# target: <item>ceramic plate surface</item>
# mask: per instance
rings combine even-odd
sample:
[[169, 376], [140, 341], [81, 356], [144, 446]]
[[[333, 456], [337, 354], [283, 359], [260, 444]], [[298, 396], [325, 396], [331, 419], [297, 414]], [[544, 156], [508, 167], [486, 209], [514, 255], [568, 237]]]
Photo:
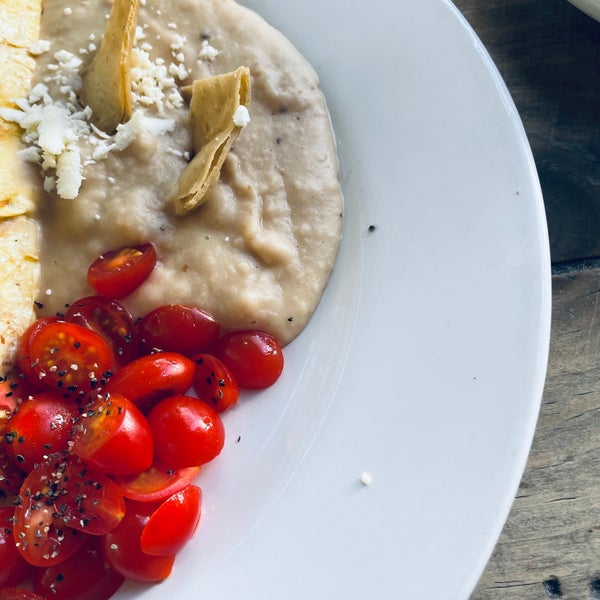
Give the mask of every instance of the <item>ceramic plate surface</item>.
[[[201, 473], [204, 502], [203, 520], [194, 541], [180, 554], [172, 577], [157, 587], [126, 585], [117, 598], [230, 600], [407, 598], [429, 600], [467, 599], [483, 569], [506, 518], [525, 463], [538, 414], [547, 361], [551, 295], [547, 232], [538, 180], [520, 119], [497, 71], [471, 29], [449, 2], [442, 0], [307, 0], [291, 3], [272, 0], [243, 1], [288, 36], [319, 72], [339, 144], [340, 177], [345, 197], [345, 230], [336, 270], [309, 328], [286, 349], [286, 373], [274, 387], [247, 400], [226, 416], [228, 439], [222, 456]], [[360, 485], [362, 472], [372, 475], [371, 486]]]
[[569, 2], [590, 16], [597, 20], [600, 20], [600, 0], [569, 0]]

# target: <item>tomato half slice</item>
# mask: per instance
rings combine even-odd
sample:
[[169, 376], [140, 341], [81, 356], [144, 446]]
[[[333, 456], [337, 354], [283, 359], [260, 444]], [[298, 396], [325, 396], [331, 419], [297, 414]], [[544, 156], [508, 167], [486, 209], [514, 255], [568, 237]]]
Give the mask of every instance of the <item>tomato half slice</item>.
[[284, 366], [284, 359], [282, 350], [276, 339], [268, 333], [256, 330], [230, 332], [219, 340], [215, 353], [220, 360], [231, 369], [240, 387], [250, 389], [263, 389], [275, 383], [281, 374]]
[[33, 331], [29, 343], [29, 349], [32, 368], [39, 381], [49, 388], [74, 396], [87, 394], [101, 385], [102, 379], [110, 373], [112, 366], [112, 353], [103, 338], [93, 331], [74, 323], [58, 322], [51, 322]]
[[117, 366], [121, 367], [138, 357], [139, 349], [138, 332], [133, 318], [127, 309], [117, 300], [99, 296], [89, 296], [72, 303], [65, 314], [66, 321], [75, 323], [96, 332], [103, 337], [111, 349]]
[[142, 551], [153, 556], [162, 556], [175, 554], [181, 550], [197, 529], [201, 515], [201, 505], [202, 493], [200, 488], [194, 485], [190, 485], [165, 500], [152, 514], [142, 531], [140, 542]]
[[48, 599], [57, 600], [106, 600], [112, 597], [124, 581], [124, 577], [112, 569], [104, 558], [101, 546], [102, 538], [93, 536], [73, 555], [60, 564], [46, 569], [37, 569], [33, 579], [33, 586], [35, 591]]
[[39, 377], [33, 368], [33, 359], [31, 358], [30, 341], [36, 334], [38, 330], [51, 323], [55, 323], [61, 321], [56, 317], [45, 317], [36, 320], [28, 327], [18, 341], [16, 351], [15, 357], [18, 370], [27, 382], [35, 390], [43, 390], [45, 386], [41, 385]]
[[124, 475], [146, 471], [153, 463], [153, 440], [149, 425], [143, 415], [135, 405], [126, 398], [117, 394], [111, 394], [104, 398], [100, 398], [83, 413], [80, 423], [73, 437], [73, 453], [89, 464], [110, 475]]
[[153, 583], [162, 581], [170, 575], [175, 559], [175, 555], [163, 556], [154, 556], [144, 553], [141, 548], [141, 537], [143, 529], [158, 505], [151, 503], [140, 503], [127, 500], [125, 517], [119, 525], [103, 537], [103, 552], [109, 563], [117, 572], [121, 573], [124, 577], [133, 581]]
[[78, 550], [85, 543], [86, 535], [64, 525], [64, 521], [57, 515], [54, 504], [58, 496], [57, 489], [62, 473], [62, 463], [50, 461], [34, 468], [24, 481], [20, 491], [20, 502], [15, 508], [15, 516], [13, 533], [16, 545], [23, 558], [32, 565], [45, 567], [60, 563]]
[[103, 253], [90, 265], [87, 275], [88, 282], [99, 294], [112, 298], [123, 298], [131, 293], [146, 280], [156, 265], [157, 255], [155, 247], [151, 242], [137, 246], [131, 246], [123, 247]]
[[44, 462], [51, 454], [61, 452], [66, 446], [79, 415], [75, 403], [65, 400], [58, 392], [43, 392], [33, 396], [21, 404], [19, 408], [10, 421], [4, 437], [5, 441], [5, 451], [21, 469], [28, 472], [38, 463]]
[[198, 354], [193, 359], [196, 364], [196, 370], [194, 375], [193, 386], [200, 400], [204, 401], [214, 408], [217, 412], [222, 413], [235, 405], [239, 397], [240, 389], [238, 384], [232, 372], [224, 363], [214, 356], [209, 354]]
[[128, 476], [118, 476], [113, 479], [124, 497], [141, 502], [156, 502], [161, 501], [182, 490], [193, 481], [200, 471], [200, 466], [178, 469], [171, 469], [156, 460], [151, 468], [141, 473]]
[[128, 364], [111, 377], [105, 389], [107, 393], [123, 395], [144, 411], [149, 410], [159, 400], [168, 396], [185, 393], [191, 386], [195, 370], [195, 363], [190, 359], [180, 354], [169, 352], [160, 353], [144, 356]]
[[[14, 507], [4, 507], [0, 509], [0, 586], [11, 586], [18, 585], [24, 581], [32, 574], [33, 566], [26, 562], [16, 548], [12, 532], [14, 511]], [[0, 593], [0, 598], [4, 597]]]
[[73, 460], [68, 460], [61, 469], [62, 475], [56, 485], [56, 498], [54, 504], [56, 512], [67, 526], [92, 535], [103, 535], [118, 525], [124, 516], [125, 510], [125, 502], [122, 494], [113, 481], [97, 470]]
[[212, 314], [196, 307], [179, 304], [171, 304], [158, 307], [143, 317], [138, 325], [142, 350], [147, 353], [157, 350], [175, 352], [188, 356], [201, 352], [205, 352], [212, 348], [219, 338], [220, 325]]

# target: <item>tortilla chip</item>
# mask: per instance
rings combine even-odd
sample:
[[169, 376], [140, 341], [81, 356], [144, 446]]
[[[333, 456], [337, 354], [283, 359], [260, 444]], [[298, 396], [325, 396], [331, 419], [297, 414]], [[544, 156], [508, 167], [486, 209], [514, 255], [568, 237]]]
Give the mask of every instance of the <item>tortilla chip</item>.
[[140, 0], [115, 0], [99, 50], [83, 75], [82, 102], [92, 108], [92, 120], [97, 127], [108, 133], [114, 133], [119, 123], [127, 121], [131, 117], [132, 109], [130, 59], [139, 12]]
[[184, 95], [191, 95], [190, 109], [193, 144], [195, 155], [178, 180], [176, 195], [171, 199], [174, 204], [176, 213], [183, 215], [193, 210], [202, 204], [209, 189], [218, 180], [222, 166], [242, 127], [235, 124], [234, 116], [240, 106], [248, 106], [251, 95], [250, 70], [246, 67], [240, 67], [234, 72], [194, 81], [193, 85], [183, 89]]

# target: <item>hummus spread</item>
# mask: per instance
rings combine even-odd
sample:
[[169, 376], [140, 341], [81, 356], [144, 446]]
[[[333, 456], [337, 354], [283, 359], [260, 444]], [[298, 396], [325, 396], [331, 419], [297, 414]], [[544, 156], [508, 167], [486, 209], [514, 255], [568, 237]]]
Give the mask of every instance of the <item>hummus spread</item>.
[[[147, 0], [141, 4], [132, 57], [133, 116], [118, 136], [104, 138], [98, 129], [92, 136], [82, 135], [69, 156], [69, 169], [81, 167], [82, 180], [76, 194], [61, 179], [61, 165], [40, 170], [40, 185], [48, 192], [38, 208], [42, 225], [40, 314], [63, 313], [66, 302], [91, 293], [85, 278], [88, 265], [102, 252], [122, 246], [152, 241], [157, 247], [160, 262], [148, 281], [124, 301], [134, 316], [141, 316], [162, 303], [192, 304], [213, 312], [225, 330], [259, 328], [274, 334], [283, 345], [290, 342], [303, 328], [316, 308], [333, 267], [341, 234], [342, 202], [337, 176], [337, 158], [327, 110], [315, 73], [290, 42], [253, 12], [229, 0]], [[179, 217], [169, 201], [192, 154], [189, 106], [178, 91], [198, 79], [234, 71], [243, 65], [249, 68], [252, 80], [252, 97], [244, 127], [224, 163], [219, 181], [209, 190], [205, 202], [193, 212]], [[51, 43], [38, 58], [34, 84], [43, 82], [52, 98], [80, 95], [82, 69], [91, 61], [102, 37], [111, 3], [106, 0], [47, 0], [44, 7], [40, 38]], [[107, 151], [107, 147], [125, 136], [126, 142]]]

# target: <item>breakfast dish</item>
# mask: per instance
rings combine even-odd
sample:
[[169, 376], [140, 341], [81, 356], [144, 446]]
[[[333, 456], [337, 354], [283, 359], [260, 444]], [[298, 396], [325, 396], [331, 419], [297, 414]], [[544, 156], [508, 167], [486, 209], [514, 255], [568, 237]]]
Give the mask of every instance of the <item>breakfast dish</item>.
[[[41, 166], [39, 184], [47, 193], [37, 212], [43, 228], [41, 282], [43, 314], [59, 313], [67, 300], [90, 291], [82, 274], [95, 257], [110, 248], [153, 241], [161, 259], [147, 286], [126, 300], [133, 315], [141, 316], [158, 305], [175, 302], [198, 305], [215, 314], [225, 329], [256, 328], [271, 332], [286, 345], [304, 328], [319, 301], [334, 264], [341, 231], [342, 202], [337, 176], [337, 159], [326, 106], [313, 70], [285, 38], [254, 13], [229, 0], [173, 3], [158, 0], [141, 6], [131, 51], [132, 114], [112, 135], [93, 125], [93, 116], [76, 101], [101, 38], [108, 7], [104, 0], [91, 0], [76, 5], [59, 0], [45, 4], [40, 37], [49, 47], [38, 56], [32, 91], [19, 114], [11, 115], [25, 128], [25, 139], [32, 141], [29, 158]], [[177, 191], [178, 181], [193, 155], [194, 97], [190, 107], [182, 95], [194, 81], [237, 71], [246, 66], [252, 77], [252, 99], [248, 115], [234, 131], [240, 138], [228, 137], [229, 152], [221, 152], [221, 179], [209, 189], [201, 207], [180, 217], [182, 200], [169, 201]], [[45, 125], [50, 117], [57, 124], [49, 133]]]

